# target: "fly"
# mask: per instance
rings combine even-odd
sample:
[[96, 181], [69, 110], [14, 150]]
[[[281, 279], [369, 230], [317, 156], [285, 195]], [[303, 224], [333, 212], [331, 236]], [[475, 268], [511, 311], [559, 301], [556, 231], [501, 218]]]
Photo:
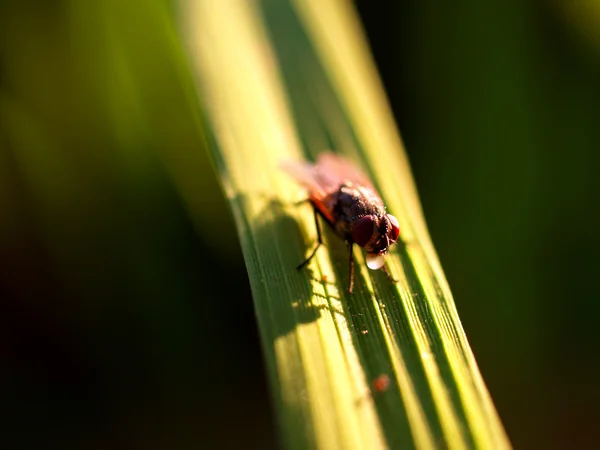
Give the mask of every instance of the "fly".
[[390, 246], [399, 239], [399, 224], [394, 216], [386, 213], [386, 209], [380, 196], [367, 177], [349, 161], [332, 153], [322, 153], [315, 164], [304, 162], [286, 162], [282, 168], [308, 190], [309, 200], [313, 207], [318, 239], [317, 245], [306, 260], [296, 268], [301, 269], [310, 262], [323, 242], [318, 216], [322, 217], [337, 234], [346, 241], [349, 253], [349, 293], [353, 290], [354, 264], [352, 248], [355, 243], [367, 252], [367, 266], [374, 271], [381, 268], [389, 275], [385, 266], [385, 256]]

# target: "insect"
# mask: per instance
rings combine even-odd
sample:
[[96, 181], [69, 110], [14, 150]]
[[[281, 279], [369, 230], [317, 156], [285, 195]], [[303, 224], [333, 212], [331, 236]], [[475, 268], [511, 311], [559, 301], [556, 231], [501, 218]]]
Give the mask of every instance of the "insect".
[[381, 268], [390, 276], [385, 266], [385, 256], [390, 246], [399, 239], [399, 224], [395, 217], [387, 213], [382, 199], [367, 177], [349, 161], [332, 153], [322, 153], [315, 164], [304, 162], [287, 162], [282, 165], [283, 169], [308, 190], [309, 200], [313, 207], [318, 239], [317, 245], [305, 261], [298, 266], [298, 270], [309, 263], [323, 242], [318, 216], [322, 217], [336, 233], [346, 241], [349, 253], [349, 293], [353, 291], [354, 266], [353, 247], [354, 243], [367, 251], [367, 266], [374, 271]]

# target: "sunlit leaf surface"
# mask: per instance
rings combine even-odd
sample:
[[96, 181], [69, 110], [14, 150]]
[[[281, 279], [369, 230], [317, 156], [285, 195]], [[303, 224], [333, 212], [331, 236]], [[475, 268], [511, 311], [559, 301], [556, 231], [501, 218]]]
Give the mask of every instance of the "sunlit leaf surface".
[[[409, 166], [356, 17], [348, 2], [335, 0], [180, 2], [180, 14], [196, 77], [200, 101], [204, 111], [213, 158], [234, 215], [249, 274], [283, 440], [288, 448], [509, 448], [509, 444], [473, 358], [424, 221]], [[325, 234], [326, 245], [304, 271], [294, 270], [315, 243], [316, 235], [311, 208], [297, 203], [307, 194], [278, 168], [284, 159], [312, 159], [327, 148], [350, 157], [365, 170], [379, 189], [390, 212], [398, 217], [405, 245], [398, 245], [388, 258], [395, 285], [382, 273], [367, 270], [362, 253], [356, 249], [355, 294], [348, 294], [347, 261], [344, 244], [328, 230]], [[377, 382], [389, 378], [390, 386]]]

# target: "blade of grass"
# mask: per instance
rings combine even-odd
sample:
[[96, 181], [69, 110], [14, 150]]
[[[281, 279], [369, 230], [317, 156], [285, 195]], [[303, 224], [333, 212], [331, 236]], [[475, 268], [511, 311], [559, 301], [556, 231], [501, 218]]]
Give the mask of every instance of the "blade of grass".
[[[284, 2], [182, 2], [182, 18], [203, 105], [213, 140], [212, 155], [233, 212], [249, 273], [260, 330], [284, 440], [288, 448], [506, 448], [510, 447], [465, 337], [450, 292], [426, 228], [408, 163], [354, 13], [346, 2], [335, 0]], [[361, 253], [357, 251], [357, 286], [355, 294], [348, 296], [344, 246], [328, 233], [326, 250], [320, 250], [308, 270], [297, 272], [294, 268], [315, 241], [311, 210], [293, 205], [304, 194], [277, 168], [282, 160], [320, 153], [328, 145], [355, 158], [368, 171], [390, 209], [398, 217], [407, 247], [400, 246], [390, 257], [391, 272], [399, 282], [394, 286], [381, 274], [367, 271]], [[370, 386], [381, 374], [390, 376], [391, 387], [378, 391]]]

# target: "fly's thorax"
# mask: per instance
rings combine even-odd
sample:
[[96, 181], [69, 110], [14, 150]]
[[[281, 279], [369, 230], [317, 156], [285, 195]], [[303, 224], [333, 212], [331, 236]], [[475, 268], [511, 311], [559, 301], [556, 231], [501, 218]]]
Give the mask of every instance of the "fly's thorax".
[[347, 183], [340, 186], [339, 190], [334, 195], [333, 216], [336, 230], [341, 234], [350, 237], [354, 224], [359, 218], [369, 215], [380, 216], [385, 214], [385, 208], [382, 201], [377, 194], [370, 189], [364, 186], [351, 183]]

